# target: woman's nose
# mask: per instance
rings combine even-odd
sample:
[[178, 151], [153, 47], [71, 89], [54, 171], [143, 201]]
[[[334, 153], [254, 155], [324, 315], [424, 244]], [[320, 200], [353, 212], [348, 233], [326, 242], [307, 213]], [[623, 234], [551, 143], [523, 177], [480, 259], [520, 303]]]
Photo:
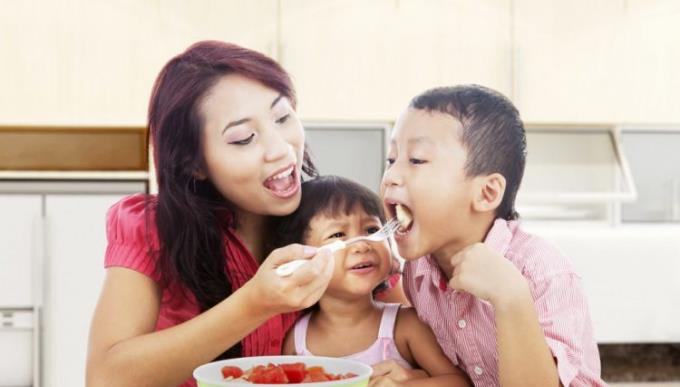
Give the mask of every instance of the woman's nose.
[[277, 161], [285, 157], [292, 152], [292, 147], [279, 133], [273, 133], [268, 136], [269, 137], [266, 143], [265, 155], [264, 156], [266, 162], [272, 162]]

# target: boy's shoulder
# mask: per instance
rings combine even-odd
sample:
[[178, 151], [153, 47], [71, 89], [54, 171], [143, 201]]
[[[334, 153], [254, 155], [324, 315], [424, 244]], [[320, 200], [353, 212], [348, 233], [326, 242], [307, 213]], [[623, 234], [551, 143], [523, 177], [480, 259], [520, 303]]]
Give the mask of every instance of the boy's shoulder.
[[494, 228], [500, 223], [504, 223], [511, 236], [507, 242], [507, 245], [502, 253], [508, 259], [517, 267], [524, 276], [531, 280], [538, 281], [562, 274], [576, 274], [573, 265], [567, 256], [555, 245], [542, 237], [528, 232], [524, 229], [519, 221], [514, 221], [496, 220]]

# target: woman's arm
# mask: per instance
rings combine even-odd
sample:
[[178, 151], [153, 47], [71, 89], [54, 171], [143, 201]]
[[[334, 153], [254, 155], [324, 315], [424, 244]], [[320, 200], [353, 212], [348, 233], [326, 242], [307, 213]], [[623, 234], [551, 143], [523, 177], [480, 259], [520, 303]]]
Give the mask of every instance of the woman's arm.
[[328, 284], [333, 268], [328, 254], [319, 254], [289, 277], [281, 278], [274, 273], [275, 267], [289, 260], [305, 255], [301, 245], [292, 245], [275, 251], [263, 263], [255, 277], [219, 304], [185, 323], [154, 333], [160, 302], [160, 290], [154, 281], [143, 275], [128, 269], [118, 268], [108, 268], [106, 280], [93, 320], [90, 336], [86, 381], [89, 387], [108, 386], [167, 386], [180, 384], [190, 377], [194, 368], [201, 364], [209, 362], [274, 315], [306, 307], [317, 301]]
[[[407, 355], [423, 370], [427, 373], [429, 377], [411, 379], [402, 381], [403, 385], [412, 386], [472, 386], [466, 374], [457, 367], [453, 365], [443, 352], [430, 328], [419, 319], [414, 309], [410, 308], [401, 308], [395, 331], [398, 340], [397, 344], [405, 342]], [[374, 382], [375, 386], [385, 385], [385, 383]]]

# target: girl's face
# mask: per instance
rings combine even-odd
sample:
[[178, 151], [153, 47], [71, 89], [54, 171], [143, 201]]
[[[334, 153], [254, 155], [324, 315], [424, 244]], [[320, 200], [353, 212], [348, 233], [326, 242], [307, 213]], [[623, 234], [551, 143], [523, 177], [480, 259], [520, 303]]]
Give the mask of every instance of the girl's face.
[[300, 177], [305, 139], [303, 128], [287, 98], [256, 81], [234, 73], [221, 77], [201, 102], [199, 110], [203, 123], [202, 147], [204, 152], [206, 171], [198, 171], [197, 178], [209, 178], [224, 197], [236, 206], [238, 211], [261, 215], [285, 215], [294, 211], [300, 203]]
[[[353, 244], [334, 254], [335, 264], [333, 276], [325, 294], [348, 299], [372, 294], [373, 289], [387, 278], [391, 264], [391, 257], [388, 241], [376, 242], [361, 241]], [[304, 243], [313, 246], [321, 246], [332, 242], [338, 239], [344, 240], [355, 237], [368, 235], [379, 230], [382, 225], [378, 217], [367, 215], [361, 206], [357, 205], [350, 213], [332, 217], [323, 214], [319, 214], [312, 218], [306, 232]]]

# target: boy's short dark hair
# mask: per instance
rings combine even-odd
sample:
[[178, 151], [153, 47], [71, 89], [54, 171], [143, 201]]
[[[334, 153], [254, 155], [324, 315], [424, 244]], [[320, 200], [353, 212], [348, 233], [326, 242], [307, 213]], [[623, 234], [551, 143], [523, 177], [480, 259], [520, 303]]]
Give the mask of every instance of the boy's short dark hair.
[[297, 210], [287, 216], [280, 218], [277, 228], [277, 246], [283, 246], [294, 243], [303, 243], [306, 236], [306, 232], [310, 222], [316, 215], [323, 214], [331, 217], [343, 214], [349, 214], [357, 205], [361, 206], [367, 215], [378, 217], [383, 224], [385, 220], [382, 204], [378, 195], [366, 187], [347, 178], [329, 175], [315, 178], [302, 183], [302, 194], [301, 203]]
[[477, 176], [485, 174], [499, 173], [506, 178], [506, 187], [503, 199], [496, 211], [496, 216], [508, 220], [516, 219], [518, 215], [514, 207], [515, 200], [524, 172], [526, 156], [526, 139], [525, 130], [518, 111], [509, 99], [494, 90], [478, 85], [461, 85], [453, 87], [446, 87], [430, 89], [412, 99], [409, 107], [421, 110], [439, 112], [451, 115], [461, 123], [463, 130], [460, 138], [468, 153], [465, 170], [467, 176]]

